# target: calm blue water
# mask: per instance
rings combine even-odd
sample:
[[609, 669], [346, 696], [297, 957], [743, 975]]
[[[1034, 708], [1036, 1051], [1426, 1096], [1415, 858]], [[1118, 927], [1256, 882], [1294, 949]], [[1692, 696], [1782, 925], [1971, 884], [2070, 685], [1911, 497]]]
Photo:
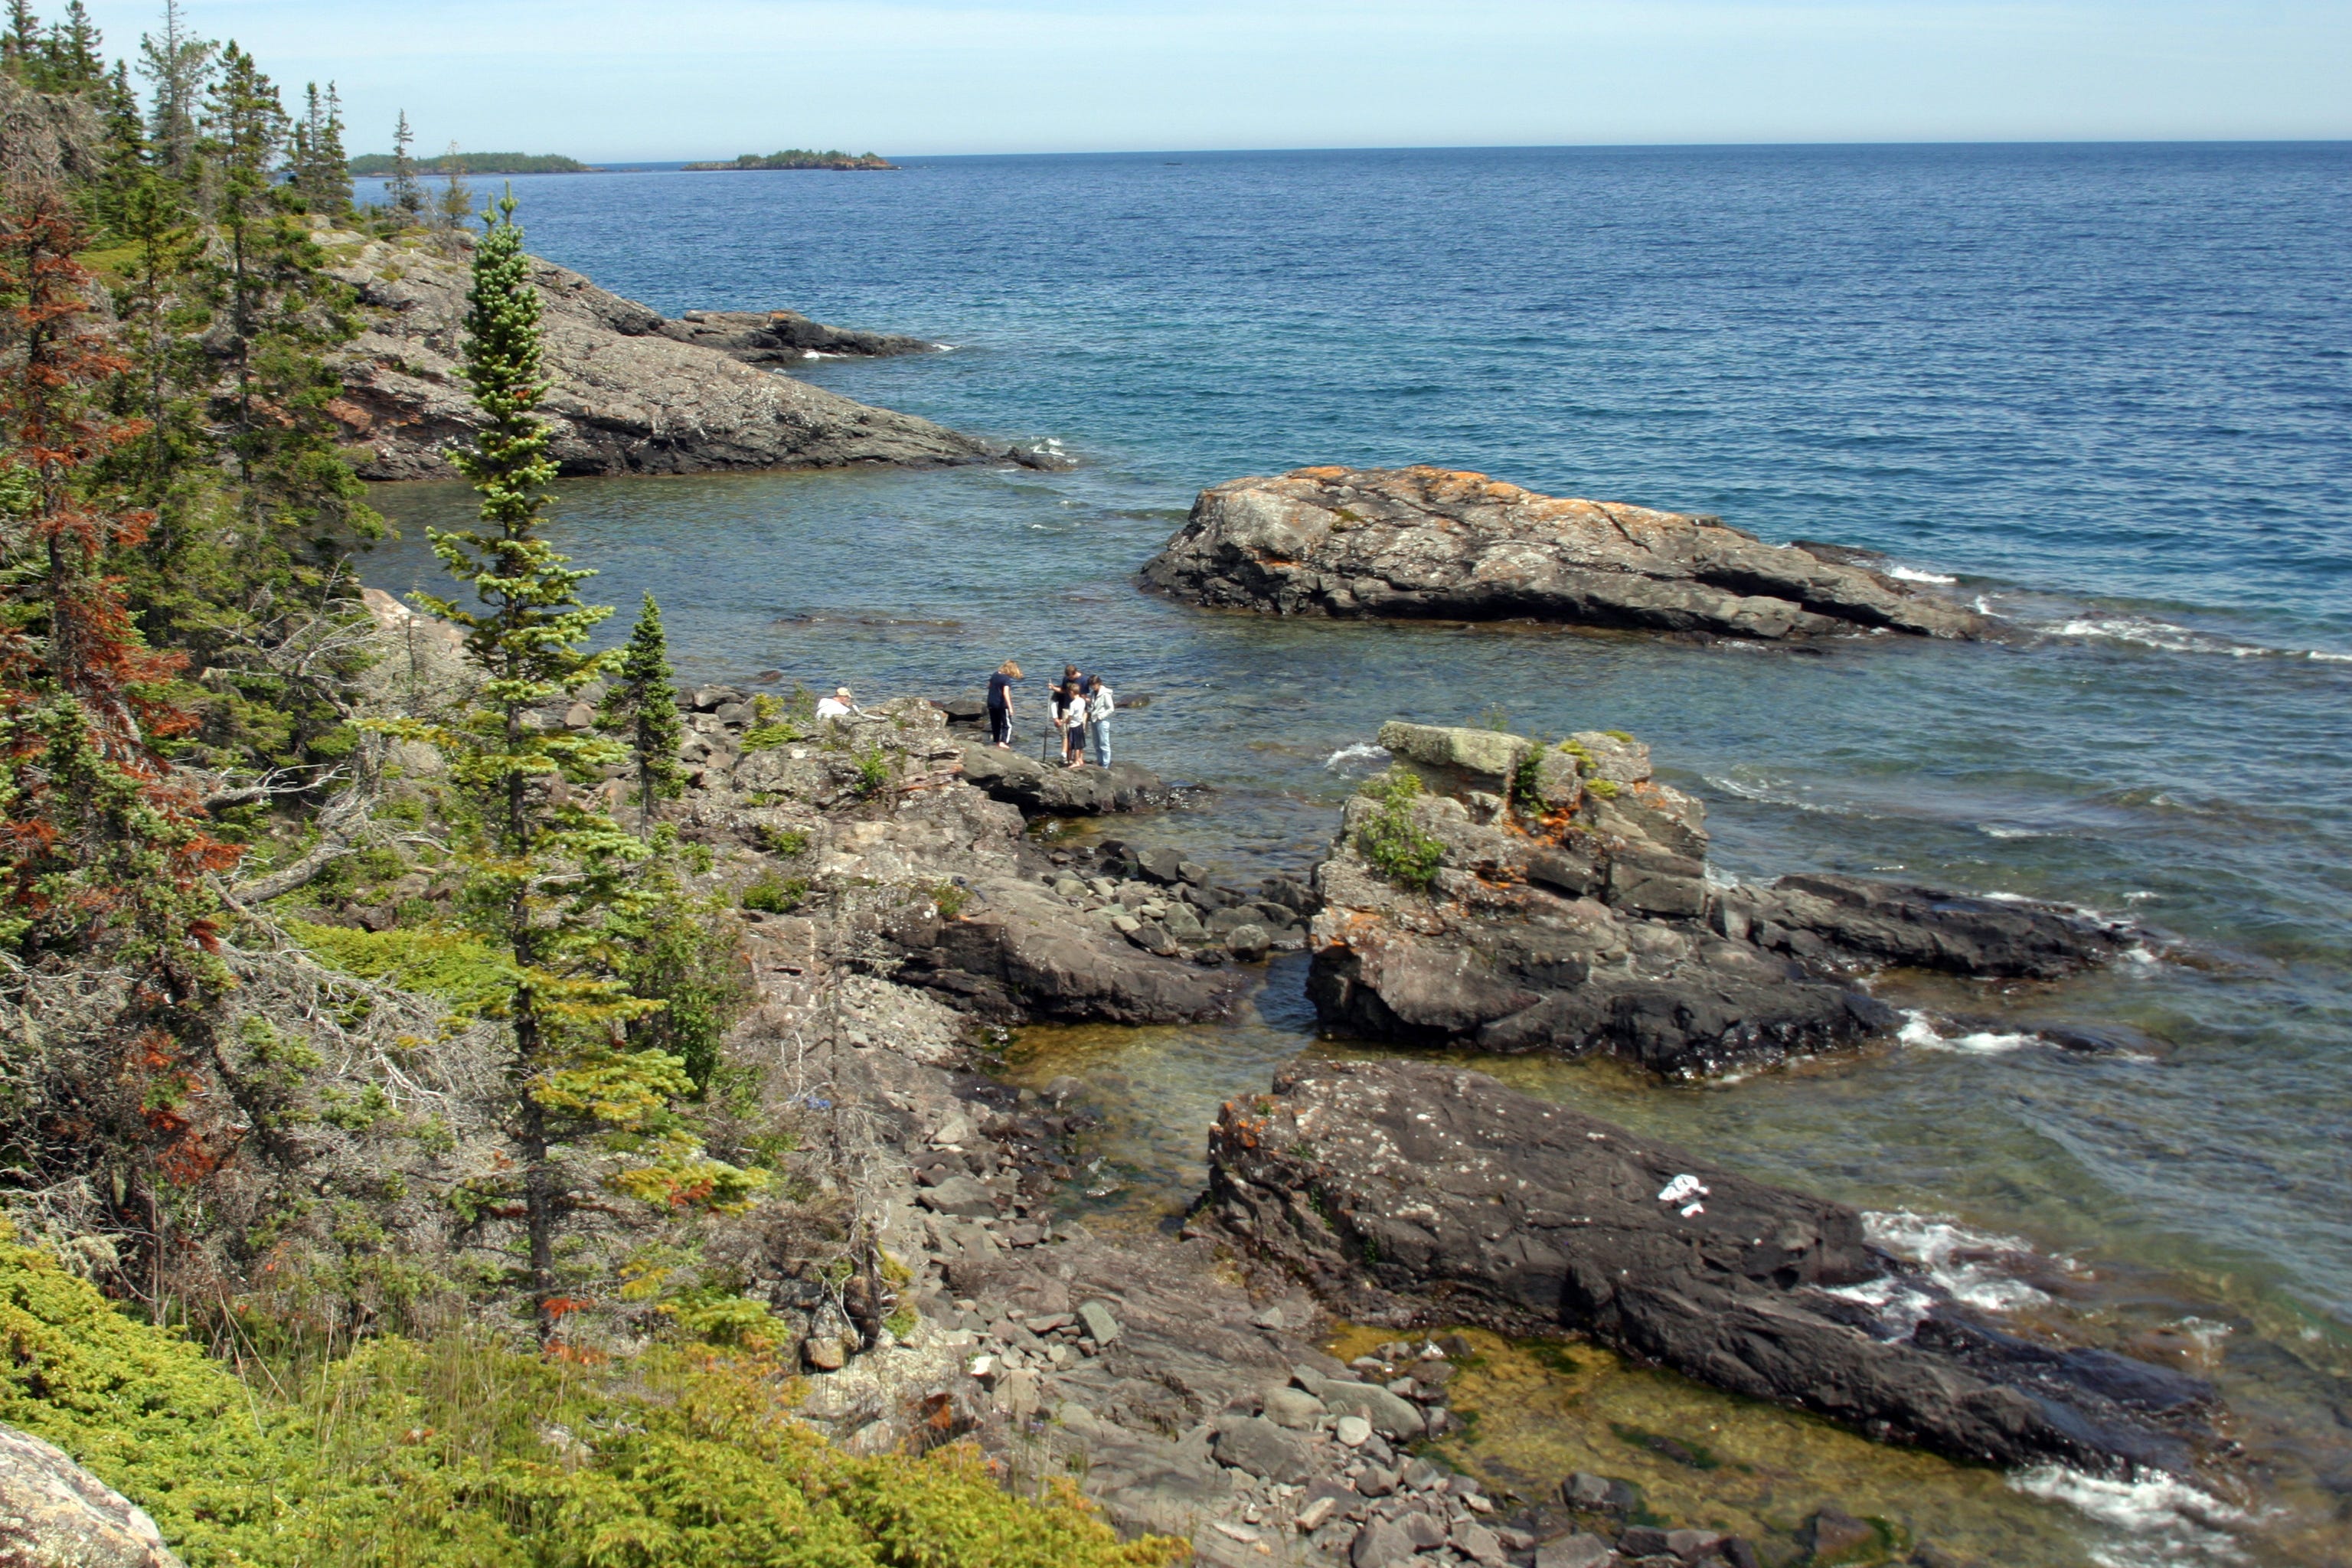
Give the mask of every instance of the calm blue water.
[[[2073, 1255], [2115, 1284], [2109, 1313], [2222, 1322], [2232, 1395], [2276, 1418], [2256, 1448], [2343, 1503], [2352, 1269], [2352, 146], [1423, 151], [935, 160], [891, 175], [632, 174], [514, 181], [533, 248], [660, 309], [792, 307], [830, 321], [925, 333], [953, 353], [804, 372], [831, 389], [1011, 440], [1058, 439], [1086, 465], [1071, 475], [978, 470], [566, 483], [562, 538], [616, 604], [656, 591], [691, 673], [768, 669], [875, 691], [960, 689], [1008, 654], [1035, 670], [1074, 658], [1154, 700], [1120, 735], [1135, 759], [1222, 788], [1215, 812], [1156, 826], [1244, 862], [1312, 859], [1349, 779], [1328, 760], [1393, 715], [1457, 722], [1498, 707], [1522, 730], [1624, 727], [1653, 740], [1666, 775], [1709, 797], [1721, 865], [1744, 875], [1835, 865], [2128, 910], [2193, 940], [2199, 959], [1947, 1004], [2011, 1019], [2130, 1023], [2154, 1039], [2147, 1060], [1915, 1049], [1713, 1091], [1625, 1095], [1616, 1112], [1769, 1173], [1878, 1208], [1946, 1215]], [[1809, 536], [1882, 548], [2033, 630], [2022, 647], [1856, 647], [1822, 658], [1518, 630], [1292, 625], [1202, 614], [1138, 594], [1128, 582], [1207, 483], [1314, 462], [1469, 466], [1540, 489], [1715, 512], [1770, 540]], [[404, 524], [447, 519], [464, 492], [427, 485], [383, 497]], [[1271, 1058], [1203, 1048], [1200, 1098]], [[373, 575], [404, 589], [430, 569], [412, 543], [384, 555]]]

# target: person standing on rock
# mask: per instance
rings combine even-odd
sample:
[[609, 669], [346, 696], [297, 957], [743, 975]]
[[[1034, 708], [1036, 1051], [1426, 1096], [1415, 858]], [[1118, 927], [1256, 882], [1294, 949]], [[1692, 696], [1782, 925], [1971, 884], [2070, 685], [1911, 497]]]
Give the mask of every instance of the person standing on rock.
[[1096, 765], [1106, 770], [1110, 767], [1110, 722], [1117, 707], [1112, 690], [1097, 675], [1087, 679], [1086, 704], [1086, 733], [1092, 750]]
[[987, 712], [992, 742], [999, 749], [1011, 749], [1013, 711], [1010, 684], [1024, 678], [1018, 664], [1008, 658], [989, 679], [987, 689]]
[[1086, 764], [1088, 701], [1087, 678], [1074, 672], [1068, 680], [1065, 721], [1065, 747], [1066, 765], [1071, 768], [1083, 768]]

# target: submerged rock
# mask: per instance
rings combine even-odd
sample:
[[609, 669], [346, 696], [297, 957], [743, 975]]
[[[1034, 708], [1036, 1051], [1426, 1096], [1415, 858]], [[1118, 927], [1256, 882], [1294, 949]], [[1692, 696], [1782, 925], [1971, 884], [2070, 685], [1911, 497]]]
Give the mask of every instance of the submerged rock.
[[[1301, 1278], [1337, 1310], [1365, 1321], [1387, 1312], [1481, 1324], [1512, 1333], [1571, 1330], [1725, 1390], [1819, 1412], [1877, 1437], [2004, 1466], [2053, 1459], [2103, 1472], [2135, 1465], [2186, 1470], [2213, 1400], [2209, 1384], [2102, 1351], [2035, 1345], [1977, 1320], [1932, 1284], [1865, 1245], [1859, 1214], [1847, 1206], [1759, 1183], [1559, 1105], [1516, 1094], [1484, 1075], [1424, 1063], [1323, 1062], [1286, 1071], [1268, 1096], [1227, 1104], [1211, 1137], [1208, 1215], [1254, 1251]], [[1870, 1305], [1900, 1295], [1927, 1315], [1916, 1321]]]
[[1958, 638], [1985, 636], [1985, 617], [1868, 568], [1801, 548], [1769, 545], [1712, 517], [1665, 512], [1626, 504], [1548, 497], [1476, 474], [1423, 466], [1399, 469], [1301, 468], [1278, 477], [1241, 479], [1201, 492], [1187, 523], [1142, 571], [1143, 582], [1200, 605], [1287, 615], [1535, 620], [1770, 640], [1879, 629]]
[[[542, 332], [550, 387], [540, 411], [553, 427], [550, 453], [563, 474], [681, 473], [747, 468], [972, 463], [1001, 457], [1003, 450], [915, 416], [871, 407], [745, 362], [770, 354], [752, 340], [780, 343], [806, 332], [845, 334], [785, 312], [763, 314], [757, 331], [730, 316], [677, 321], [599, 288], [580, 274], [534, 258], [531, 278], [544, 307]], [[333, 276], [357, 292], [363, 331], [340, 355], [342, 393], [329, 407], [343, 427], [361, 477], [373, 480], [449, 478], [448, 451], [470, 443], [481, 419], [461, 374], [462, 324], [470, 277], [467, 242], [401, 244], [330, 230], [320, 234]]]
[[1906, 964], [1974, 976], [2045, 978], [2112, 959], [2140, 938], [2137, 929], [2030, 900], [1975, 897], [1845, 876], [1797, 875], [1759, 889], [1710, 880], [1704, 803], [1653, 778], [1648, 747], [1619, 732], [1586, 731], [1549, 746], [1498, 731], [1389, 723], [1379, 734], [1398, 767], [1353, 799], [1315, 882], [1324, 906], [1312, 921], [1309, 993], [1326, 1024], [1367, 1037], [1495, 1051], [1613, 1052], [1666, 1076], [1686, 1078], [1755, 1068], [1893, 1031], [1900, 1016], [1851, 984], [1859, 972]]

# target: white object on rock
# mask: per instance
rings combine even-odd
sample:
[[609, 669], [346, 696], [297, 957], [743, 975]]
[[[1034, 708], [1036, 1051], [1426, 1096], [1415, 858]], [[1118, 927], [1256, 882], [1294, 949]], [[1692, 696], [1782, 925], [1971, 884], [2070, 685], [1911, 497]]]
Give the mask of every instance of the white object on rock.
[[1711, 1195], [1710, 1191], [1694, 1174], [1681, 1173], [1675, 1175], [1657, 1195], [1660, 1203], [1677, 1204], [1695, 1195]]

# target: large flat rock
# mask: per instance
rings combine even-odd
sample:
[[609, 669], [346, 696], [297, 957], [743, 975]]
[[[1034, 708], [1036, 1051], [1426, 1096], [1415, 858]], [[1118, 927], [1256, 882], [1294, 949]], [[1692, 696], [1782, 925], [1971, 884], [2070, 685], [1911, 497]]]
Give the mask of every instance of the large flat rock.
[[[1004, 450], [918, 417], [869, 406], [761, 367], [798, 355], [797, 341], [870, 341], [864, 353], [901, 352], [889, 338], [823, 327], [790, 312], [694, 317], [674, 322], [565, 268], [534, 258], [531, 278], [544, 306], [543, 340], [550, 386], [541, 410], [554, 427], [550, 451], [564, 475], [698, 472], [728, 469], [972, 463], [1001, 456]], [[461, 372], [462, 324], [469, 279], [469, 244], [463, 236], [401, 244], [329, 230], [321, 235], [333, 275], [356, 291], [364, 330], [341, 354], [343, 394], [331, 406], [352, 444], [351, 455], [363, 479], [406, 479], [451, 477], [446, 452], [470, 443], [480, 421]]]
[[[1255, 1252], [1303, 1279], [1340, 1313], [1369, 1321], [1472, 1322], [1515, 1333], [1573, 1331], [1722, 1389], [1818, 1412], [1876, 1436], [2002, 1466], [2053, 1459], [2095, 1470], [2189, 1468], [2212, 1398], [2209, 1385], [2099, 1349], [2032, 1344], [1972, 1315], [1929, 1282], [1864, 1245], [1859, 1215], [1844, 1205], [1763, 1184], [1560, 1105], [1516, 1094], [1482, 1074], [1419, 1063], [1330, 1062], [1296, 1067], [1276, 1079], [1273, 1094], [1228, 1103], [1211, 1136], [1208, 1215]], [[1868, 1303], [1900, 1297], [1914, 1306], [1900, 1316]], [[1895, 1279], [1900, 1291], [1862, 1289]]]
[[1623, 503], [1549, 497], [1475, 473], [1422, 467], [1386, 470], [1317, 466], [1273, 478], [1241, 479], [1202, 491], [1187, 522], [1141, 573], [1144, 583], [1200, 605], [1286, 615], [1533, 620], [1771, 640], [1876, 630], [1954, 637], [1984, 636], [1985, 617], [1849, 560], [1849, 552], [1769, 545], [1712, 517], [1668, 512]]

